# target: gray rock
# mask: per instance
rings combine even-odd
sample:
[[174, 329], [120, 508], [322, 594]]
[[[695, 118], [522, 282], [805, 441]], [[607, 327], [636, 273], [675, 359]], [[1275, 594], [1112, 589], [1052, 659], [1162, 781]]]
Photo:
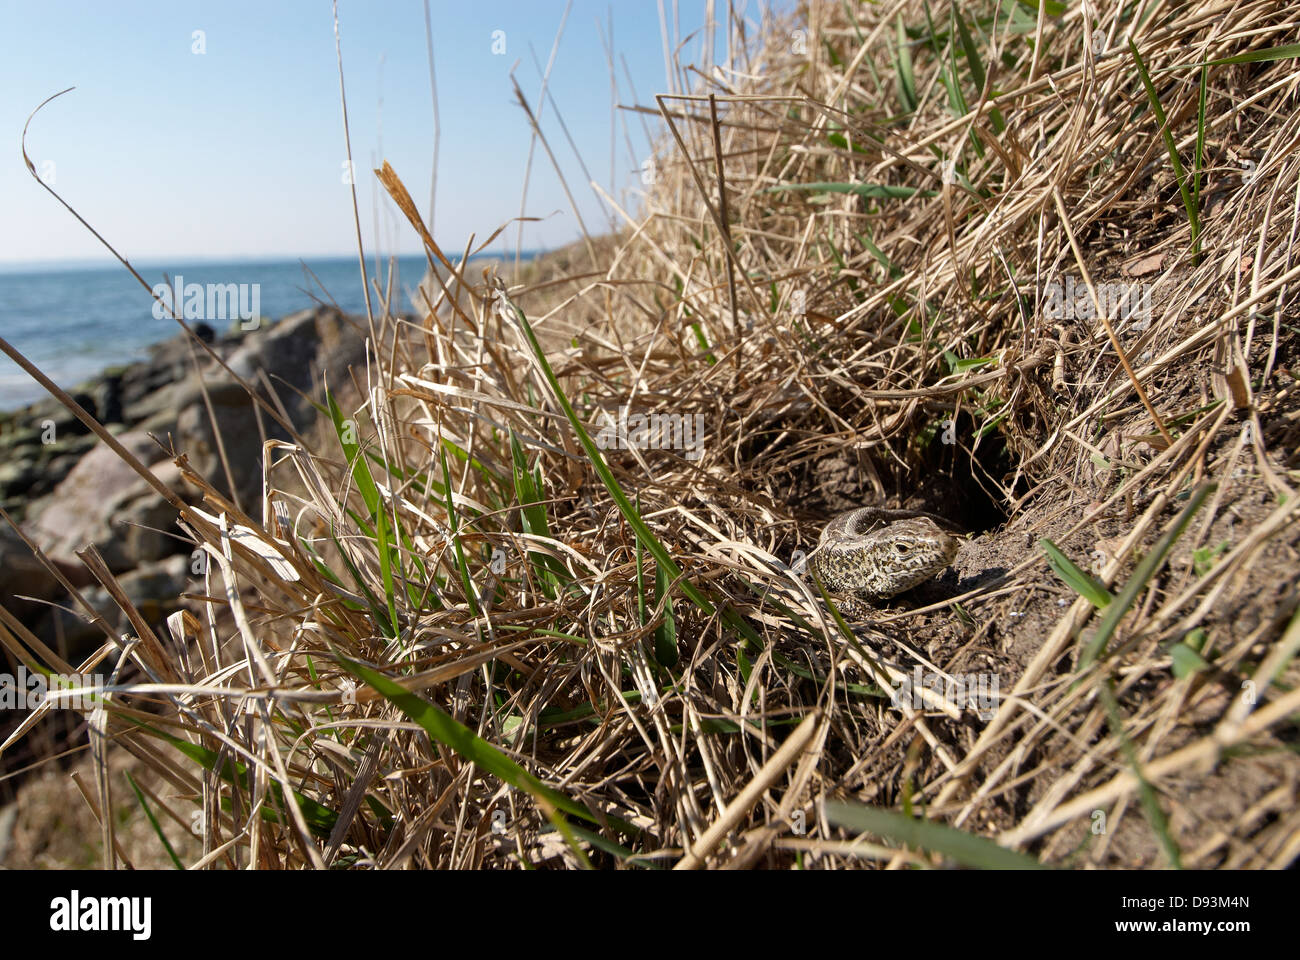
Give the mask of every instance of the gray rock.
[[59, 437], [49, 444], [42, 444], [39, 452], [45, 457], [52, 460], [68, 455], [79, 457], [89, 450], [99, 442], [95, 435], [87, 433], [85, 434]]
[[[177, 555], [142, 566], [116, 577], [125, 596], [155, 630], [163, 629], [166, 616], [181, 607], [180, 595], [191, 589], [188, 555]], [[73, 601], [64, 604], [72, 610], [56, 608], [38, 625], [38, 631], [47, 641], [65, 651], [67, 658], [74, 661], [82, 659], [105, 639], [102, 629], [94, 625], [81, 606]], [[97, 583], [81, 590], [82, 596], [116, 634], [131, 631], [130, 621], [116, 604], [107, 590]]]
[[11, 428], [0, 434], [0, 449], [4, 449], [9, 456], [23, 455], [20, 451], [32, 452], [39, 449], [42, 443], [42, 428], [38, 425], [33, 425], [15, 420]]
[[0, 521], [0, 602], [24, 622], [28, 622], [43, 609], [43, 604], [19, 597], [29, 597], [37, 600], [52, 600], [61, 593], [62, 589], [55, 577], [45, 568], [19, 536], [9, 525]]
[[[181, 606], [180, 595], [189, 590], [191, 585], [188, 555], [177, 555], [143, 565], [119, 579], [123, 591], [131, 602], [151, 624], [160, 624], [166, 616]], [[124, 630], [127, 620], [118, 610], [118, 622]]]
[[181, 380], [168, 383], [127, 407], [125, 414], [128, 422], [148, 432], [163, 433], [175, 430], [175, 422], [180, 412], [196, 404], [202, 404], [201, 386], [197, 376], [191, 375]]
[[[255, 387], [262, 384], [262, 373], [270, 381], [296, 427], [303, 430], [317, 414], [313, 406], [302, 394], [315, 395], [314, 385], [323, 375], [335, 384], [345, 379], [348, 366], [364, 363], [363, 341], [344, 316], [331, 308], [320, 308], [293, 314], [268, 329], [249, 332], [227, 360], [230, 369]], [[189, 456], [191, 465], [224, 494], [229, 495], [216, 441], [216, 430], [220, 430], [228, 460], [236, 472], [235, 483], [241, 505], [255, 514], [262, 490], [261, 470], [263, 437], [286, 439], [288, 435], [266, 412], [258, 410], [239, 383], [226, 376], [208, 381], [212, 417], [202, 403], [188, 405], [177, 419], [178, 449]]]
[[[88, 452], [37, 509], [29, 511], [28, 523], [32, 537], [50, 556], [66, 562], [80, 564], [74, 553], [92, 542], [97, 546], [112, 571], [117, 572], [134, 566], [120, 528], [115, 530], [112, 523], [123, 516], [125, 504], [152, 493], [152, 488], [109, 448], [101, 444]], [[141, 433], [133, 431], [121, 435], [120, 442], [146, 465], [157, 463], [163, 454], [153, 441]]]
[[29, 459], [13, 459], [0, 464], [0, 496], [8, 497], [20, 495], [26, 493], [38, 479], [39, 474], [35, 464]]
[[98, 414], [97, 419], [103, 424], [123, 422], [122, 377], [120, 373], [106, 372], [92, 390], [92, 394]]
[[[137, 564], [159, 561], [180, 551], [188, 552], [192, 548], [175, 525], [177, 510], [149, 487], [144, 496], [135, 499], [123, 506], [117, 534], [122, 537], [127, 556]], [[183, 486], [179, 469], [171, 461], [164, 461], [152, 466], [152, 472], [171, 489], [180, 491]]]

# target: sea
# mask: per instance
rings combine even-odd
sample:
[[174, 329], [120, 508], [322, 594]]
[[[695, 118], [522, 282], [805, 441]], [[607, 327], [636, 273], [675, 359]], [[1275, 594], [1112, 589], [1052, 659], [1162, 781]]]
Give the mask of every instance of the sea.
[[[0, 266], [0, 335], [65, 390], [79, 385], [108, 367], [148, 357], [148, 346], [180, 333], [180, 327], [155, 301], [151, 295], [123, 266], [115, 262]], [[171, 302], [178, 301], [187, 314], [208, 323], [218, 334], [244, 324], [241, 318], [251, 313], [273, 320], [319, 303], [334, 304], [349, 313], [365, 316], [365, 302], [358, 259], [353, 257], [167, 263], [146, 261], [132, 264], [145, 280]], [[390, 263], [393, 267], [393, 312], [413, 314], [412, 297], [428, 266], [423, 255], [382, 259], [381, 289], [386, 289]], [[0, 411], [14, 410], [46, 396], [45, 390], [9, 357], [0, 352]], [[367, 263], [367, 275], [375, 277], [374, 258]], [[372, 305], [379, 310], [372, 286]], [[203, 295], [197, 300], [190, 296], [196, 290]], [[536, 250], [522, 255], [529, 260]]]

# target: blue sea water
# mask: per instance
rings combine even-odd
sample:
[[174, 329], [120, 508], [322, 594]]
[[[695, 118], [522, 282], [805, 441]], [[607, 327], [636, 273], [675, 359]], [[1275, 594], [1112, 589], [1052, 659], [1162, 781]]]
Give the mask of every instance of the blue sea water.
[[[73, 388], [107, 367], [146, 357], [148, 346], [181, 332], [177, 323], [161, 310], [155, 316], [155, 300], [120, 263], [101, 266], [0, 267], [0, 334], [61, 387]], [[275, 320], [319, 302], [336, 304], [346, 312], [365, 315], [365, 302], [357, 257], [265, 261], [132, 264], [150, 285], [183, 280], [184, 285], [241, 284], [246, 294], [256, 285], [259, 315]], [[0, 352], [0, 410], [13, 410], [48, 395], [20, 366]], [[412, 313], [410, 296], [426, 271], [424, 256], [397, 258], [394, 282], [394, 312]], [[240, 322], [232, 313], [218, 312], [222, 319], [201, 317], [221, 334]], [[384, 261], [381, 289], [388, 279], [388, 261]], [[367, 264], [369, 275], [374, 276], [374, 260]], [[380, 310], [372, 288], [372, 304]]]

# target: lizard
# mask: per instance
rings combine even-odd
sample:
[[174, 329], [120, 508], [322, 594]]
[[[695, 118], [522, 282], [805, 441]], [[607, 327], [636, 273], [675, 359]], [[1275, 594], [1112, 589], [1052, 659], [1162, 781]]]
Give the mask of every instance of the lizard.
[[808, 567], [817, 574], [829, 594], [844, 599], [842, 610], [858, 619], [867, 607], [865, 602], [891, 597], [909, 589], [940, 573], [954, 560], [960, 541], [926, 515], [917, 512], [876, 507], [863, 507], [836, 516], [822, 530], [816, 547], [808, 556]]

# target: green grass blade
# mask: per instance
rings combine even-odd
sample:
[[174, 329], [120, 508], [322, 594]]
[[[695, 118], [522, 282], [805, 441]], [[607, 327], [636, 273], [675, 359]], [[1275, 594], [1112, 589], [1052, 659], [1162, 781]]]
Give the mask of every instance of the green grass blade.
[[1191, 238], [1194, 250], [1199, 248], [1200, 225], [1196, 199], [1192, 196], [1187, 175], [1178, 154], [1175, 141], [1166, 116], [1144, 62], [1133, 40], [1129, 37], [1128, 44], [1136, 64], [1152, 110], [1157, 120], [1162, 137], [1173, 168], [1181, 197], [1188, 217], [1191, 230]]
[[1210, 665], [1201, 654], [1207, 636], [1204, 628], [1195, 628], [1169, 648], [1172, 672], [1177, 679], [1184, 679], [1202, 671], [1210, 669]]
[[[201, 746], [173, 736], [128, 716], [129, 721], [140, 727], [150, 734], [169, 743], [192, 761], [206, 769], [215, 772], [221, 779], [250, 793], [252, 785], [246, 764], [227, 759], [218, 767], [219, 754]], [[335, 811], [294, 790], [292, 792], [307, 825], [314, 836], [328, 838], [338, 817]], [[283, 811], [284, 803], [282, 786], [272, 778], [268, 783], [271, 799]], [[282, 822], [279, 810], [263, 807], [262, 812], [263, 819], [278, 823]]]
[[153, 830], [162, 844], [168, 856], [177, 870], [185, 869], [174, 849], [163, 832], [158, 820], [149, 807], [143, 793], [136, 783], [130, 772], [126, 770], [125, 775], [128, 782], [135, 794], [138, 802]]
[[892, 262], [889, 258], [875, 243], [868, 231], [860, 234], [856, 234], [857, 237], [870, 254], [886, 269], [890, 279], [894, 279], [903, 274], [902, 269]]
[[977, 93], [982, 92], [986, 82], [986, 71], [961, 12], [954, 5], [951, 9], [955, 28], [961, 47], [971, 73], [973, 85]]
[[1106, 607], [1114, 600], [1114, 595], [1107, 590], [1104, 585], [1078, 567], [1048, 538], [1041, 538], [1039, 544], [1054, 571], [1061, 580], [1076, 593], [1082, 596], [1099, 609]]
[[509, 489], [509, 483], [489, 466], [481, 461], [478, 457], [470, 457], [466, 450], [447, 437], [440, 438], [443, 446], [455, 457], [463, 463], [467, 463], [486, 480], [489, 482], [489, 486], [505, 491]]
[[715, 612], [715, 605], [689, 581], [681, 576], [681, 570], [660, 541], [644, 522], [627, 497], [562, 389], [525, 314], [508, 296], [502, 287], [498, 294], [515, 316], [549, 386], [557, 400], [603, 485], [638, 538], [675, 581], [679, 580], [684, 593], [704, 612], [710, 615]]
[[815, 182], [803, 184], [785, 184], [765, 189], [763, 192], [800, 191], [831, 193], [843, 193], [875, 198], [909, 198], [914, 196], [931, 197], [938, 195], [936, 191], [912, 187], [888, 185], [845, 182]]
[[382, 580], [388, 613], [392, 627], [394, 637], [400, 635], [400, 624], [396, 608], [392, 556], [390, 551], [392, 546], [389, 536], [387, 514], [381, 509], [376, 513], [377, 527], [376, 545], [379, 553]]
[[909, 43], [901, 15], [897, 20], [897, 50], [895, 63], [898, 91], [904, 114], [909, 114], [915, 111], [919, 102], [917, 97], [915, 79]]
[[1193, 516], [1216, 487], [1215, 483], [1206, 483], [1193, 492], [1188, 503], [1173, 524], [1139, 563], [1132, 576], [1124, 585], [1114, 602], [1108, 604], [1096, 634], [1081, 655], [1078, 666], [1081, 671], [1097, 660], [1101, 655], [1122, 618], [1163, 563], [1167, 555], [1184, 531]]
[[[431, 738], [451, 749], [481, 770], [534, 797], [547, 815], [559, 827], [565, 813], [599, 825], [603, 822], [585, 806], [545, 784], [501, 751], [432, 703], [407, 690], [386, 676], [355, 661], [339, 656], [338, 664], [359, 680], [371, 686], [427, 732]], [[639, 832], [632, 825], [613, 817], [605, 817], [607, 821], [625, 834], [634, 835]]]
[[699, 322], [692, 322], [690, 326], [695, 337], [701, 353], [709, 365], [716, 365], [717, 359], [711, 351], [711, 347], [702, 327]]
[[1193, 164], [1193, 177], [1192, 192], [1199, 206], [1201, 191], [1201, 181], [1204, 159], [1206, 119], [1206, 108], [1208, 77], [1208, 68], [1203, 67], [1200, 76], [1198, 96], [1197, 138]]
[[355, 484], [372, 517], [380, 510], [380, 496], [365, 458], [360, 455], [361, 447], [355, 422], [345, 420], [343, 413], [332, 395], [327, 392], [326, 396], [332, 420], [346, 459], [350, 465]]
[[[970, 71], [976, 96], [982, 99], [987, 79], [987, 72], [962, 14], [955, 4], [953, 10], [956, 30]], [[996, 133], [1001, 133], [1005, 128], [1005, 121], [997, 107], [991, 107], [988, 112], [991, 125]], [[971, 135], [978, 149], [982, 148], [972, 129]]]
[[763, 648], [762, 640], [750, 625], [727, 605], [720, 612], [713, 602], [686, 577], [661, 542], [644, 522], [627, 497], [562, 389], [526, 315], [510, 298], [502, 283], [498, 290], [501, 301], [515, 317], [549, 387], [563, 411], [600, 480], [637, 537], [665, 571], [670, 580], [677, 583], [685, 595], [706, 615], [719, 613], [724, 623], [757, 649]]
[[[359, 570], [353, 562], [331, 528], [331, 538], [334, 543], [343, 562], [355, 582], [360, 593], [366, 599], [372, 617], [381, 630], [386, 632], [389, 628], [384, 616], [384, 611], [378, 599], [363, 578]], [[348, 510], [348, 514], [355, 518], [355, 514]]]
[[595, 832], [571, 823], [569, 826], [570, 836], [566, 836], [571, 846], [575, 846], [573, 838], [584, 839], [595, 847], [620, 858], [624, 860], [628, 865], [646, 869], [660, 869], [654, 860], [638, 857], [630, 850], [610, 840]]
[[831, 133], [827, 135], [827, 141], [832, 145], [844, 150], [850, 150], [855, 153], [866, 154], [870, 152], [866, 148], [855, 142], [851, 143], [843, 134], [837, 133]]
[[446, 488], [446, 506], [448, 517], [449, 534], [451, 538], [457, 571], [460, 577], [467, 605], [474, 619], [479, 616], [479, 609], [472, 583], [459, 532], [459, 523], [455, 506], [450, 473], [448, 467], [445, 449], [440, 446], [439, 450], [441, 466]]
[[[1059, 17], [1063, 16], [1067, 9], [1067, 5], [1059, 0], [1043, 0], [1042, 4], [1048, 17]], [[1027, 8], [1036, 12], [1040, 5], [1038, 0], [1018, 0], [1019, 3]]]
[[[948, 68], [940, 68], [939, 79], [949, 93], [949, 106], [955, 116], [964, 117], [971, 111], [961, 86], [955, 49], [949, 45]], [[980, 146], [976, 140], [976, 146]]]
[[[646, 598], [644, 550], [640, 539], [634, 539], [634, 551], [635, 573], [637, 608], [637, 623], [643, 627], [649, 622], [649, 605]], [[635, 505], [638, 513], [642, 510], [639, 494]]]
[[1121, 748], [1139, 785], [1139, 798], [1145, 816], [1157, 837], [1171, 865], [1176, 869], [1182, 869], [1181, 853], [1169, 830], [1167, 819], [1159, 804], [1155, 789], [1144, 774], [1130, 738], [1125, 734], [1122, 714], [1109, 681], [1099, 687], [1100, 698], [1105, 708], [1112, 731], [1121, 744]]
[[[528, 468], [526, 455], [516, 434], [512, 428], [509, 433], [512, 463], [512, 476], [516, 498], [520, 505], [521, 525], [524, 532], [536, 536], [551, 539], [546, 505], [541, 502], [543, 498], [540, 474], [535, 475]], [[572, 579], [563, 565], [554, 557], [541, 551], [527, 550], [527, 556], [541, 583], [544, 594], [550, 599], [557, 597], [557, 587], [570, 585]]]
[[1300, 57], [1300, 44], [1288, 44], [1271, 48], [1256, 50], [1199, 64], [1194, 64], [1191, 66], [1210, 66], [1273, 61]]
[[862, 833], [871, 833], [889, 838], [912, 847], [939, 853], [964, 866], [986, 869], [1048, 869], [1033, 857], [1004, 848], [988, 839], [943, 825], [913, 818], [895, 811], [849, 803], [827, 802], [824, 807], [827, 818], [836, 825]]
[[662, 600], [664, 604], [664, 621], [655, 631], [655, 657], [658, 662], [667, 667], [675, 666], [678, 661], [678, 653], [676, 621], [666, 573], [662, 567], [656, 567], [655, 578], [655, 593], [656, 605]]

